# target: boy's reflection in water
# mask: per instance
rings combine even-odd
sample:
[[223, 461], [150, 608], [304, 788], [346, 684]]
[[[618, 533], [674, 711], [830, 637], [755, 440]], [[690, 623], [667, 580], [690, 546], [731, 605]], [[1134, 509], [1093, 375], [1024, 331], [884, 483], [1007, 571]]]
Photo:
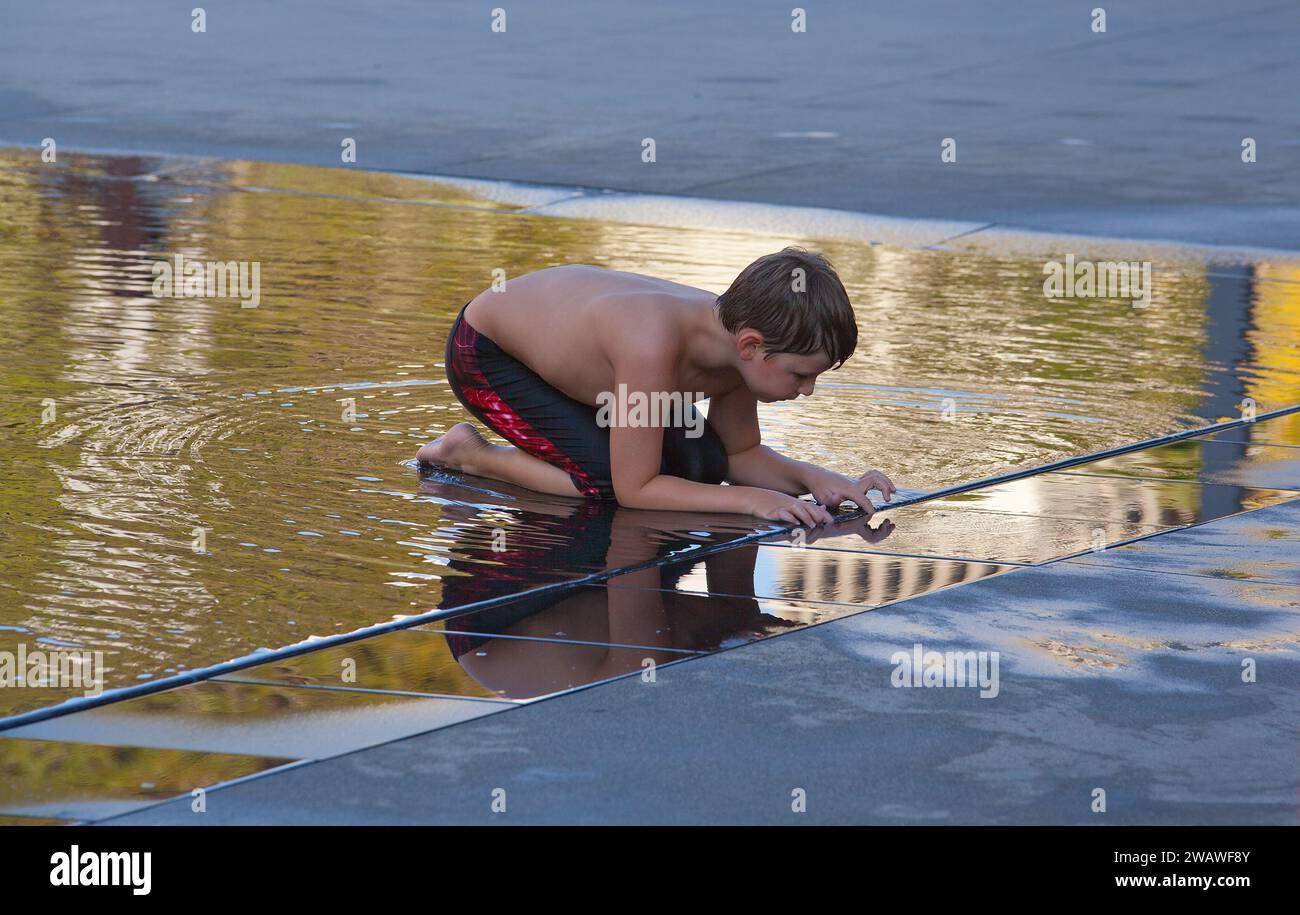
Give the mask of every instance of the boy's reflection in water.
[[[525, 597], [443, 621], [448, 647], [466, 672], [482, 685], [505, 698], [530, 698], [685, 658], [684, 651], [706, 651], [803, 625], [763, 612], [753, 592], [758, 545], [750, 542], [697, 560], [672, 561], [616, 576], [609, 581]], [[508, 500], [427, 477], [420, 492], [445, 500], [442, 517], [463, 531], [498, 527], [501, 521], [484, 516], [484, 504], [501, 504], [519, 512], [520, 524], [544, 527], [546, 536], [508, 537], [506, 551], [450, 560], [439, 608], [452, 608], [504, 596], [553, 581], [556, 570], [608, 571], [662, 559], [695, 543], [718, 543], [750, 532], [749, 519], [680, 512], [632, 510], [607, 501], [554, 499], [493, 481], [489, 485]], [[877, 530], [861, 519], [828, 529], [803, 531], [808, 545], [827, 535], [857, 534], [875, 543], [893, 530], [888, 520]], [[675, 590], [681, 577], [703, 571], [709, 595]], [[482, 544], [492, 540], [480, 532], [461, 541]], [[720, 528], [715, 537], [692, 533]]]

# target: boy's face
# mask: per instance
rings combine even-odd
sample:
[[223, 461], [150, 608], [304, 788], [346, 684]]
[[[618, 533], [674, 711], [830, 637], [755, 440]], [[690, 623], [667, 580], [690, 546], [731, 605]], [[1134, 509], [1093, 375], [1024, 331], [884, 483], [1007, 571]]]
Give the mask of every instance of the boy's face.
[[776, 353], [767, 358], [761, 345], [751, 345], [741, 334], [740, 369], [745, 384], [758, 400], [766, 403], [793, 399], [801, 395], [810, 396], [813, 392], [817, 377], [831, 367], [831, 357], [823, 352], [811, 354]]

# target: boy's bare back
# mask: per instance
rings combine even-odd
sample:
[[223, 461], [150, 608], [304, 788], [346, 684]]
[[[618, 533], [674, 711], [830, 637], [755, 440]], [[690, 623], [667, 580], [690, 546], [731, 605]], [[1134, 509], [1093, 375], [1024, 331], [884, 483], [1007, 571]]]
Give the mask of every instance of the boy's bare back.
[[684, 360], [685, 343], [693, 328], [711, 316], [715, 293], [648, 276], [585, 265], [566, 265], [542, 270], [507, 280], [504, 291], [485, 290], [472, 300], [465, 312], [466, 321], [557, 389], [576, 400], [595, 407], [599, 394], [615, 390], [615, 364], [636, 361], [641, 353], [676, 353], [677, 390], [699, 390], [711, 395], [736, 387], [740, 379], [725, 373], [699, 373]]

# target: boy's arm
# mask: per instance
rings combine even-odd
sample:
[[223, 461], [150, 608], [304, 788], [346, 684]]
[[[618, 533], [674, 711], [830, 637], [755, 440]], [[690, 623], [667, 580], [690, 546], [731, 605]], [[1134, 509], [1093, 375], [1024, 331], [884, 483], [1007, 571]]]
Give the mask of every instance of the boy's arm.
[[[616, 497], [621, 505], [632, 508], [737, 513], [804, 524], [825, 523], [830, 517], [822, 508], [764, 488], [700, 483], [660, 473], [663, 444], [663, 428], [658, 426], [629, 427], [610, 424], [611, 477]], [[621, 360], [614, 365], [614, 390], [646, 395], [658, 391], [671, 391], [674, 387], [674, 366], [671, 346], [642, 347], [638, 358]]]
[[814, 465], [789, 458], [762, 444], [757, 414], [757, 400], [747, 388], [739, 387], [723, 395], [711, 399], [708, 414], [708, 422], [718, 434], [728, 453], [728, 480], [737, 484], [767, 488], [797, 496], [812, 491], [804, 477], [811, 471], [820, 470]]
[[727, 448], [729, 465], [728, 480], [739, 484], [777, 490], [795, 496], [810, 492], [819, 503], [833, 508], [848, 500], [868, 513], [875, 510], [866, 492], [875, 488], [889, 501], [896, 490], [891, 481], [878, 470], [868, 471], [855, 481], [820, 466], [790, 458], [762, 444], [757, 415], [757, 402], [751, 392], [742, 387], [711, 400], [708, 420]]

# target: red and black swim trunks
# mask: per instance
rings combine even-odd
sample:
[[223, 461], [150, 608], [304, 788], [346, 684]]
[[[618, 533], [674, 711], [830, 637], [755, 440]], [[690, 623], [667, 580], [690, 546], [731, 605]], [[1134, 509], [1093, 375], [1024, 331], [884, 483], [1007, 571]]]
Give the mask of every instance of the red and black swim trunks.
[[[584, 498], [615, 499], [610, 470], [609, 430], [597, 422], [597, 407], [581, 403], [559, 391], [465, 320], [465, 305], [449, 331], [445, 359], [450, 386], [462, 405], [485, 425], [519, 448], [565, 471]], [[661, 472], [701, 482], [722, 483], [727, 474], [726, 448], [705, 419], [699, 437], [687, 437], [685, 426], [665, 428]]]

